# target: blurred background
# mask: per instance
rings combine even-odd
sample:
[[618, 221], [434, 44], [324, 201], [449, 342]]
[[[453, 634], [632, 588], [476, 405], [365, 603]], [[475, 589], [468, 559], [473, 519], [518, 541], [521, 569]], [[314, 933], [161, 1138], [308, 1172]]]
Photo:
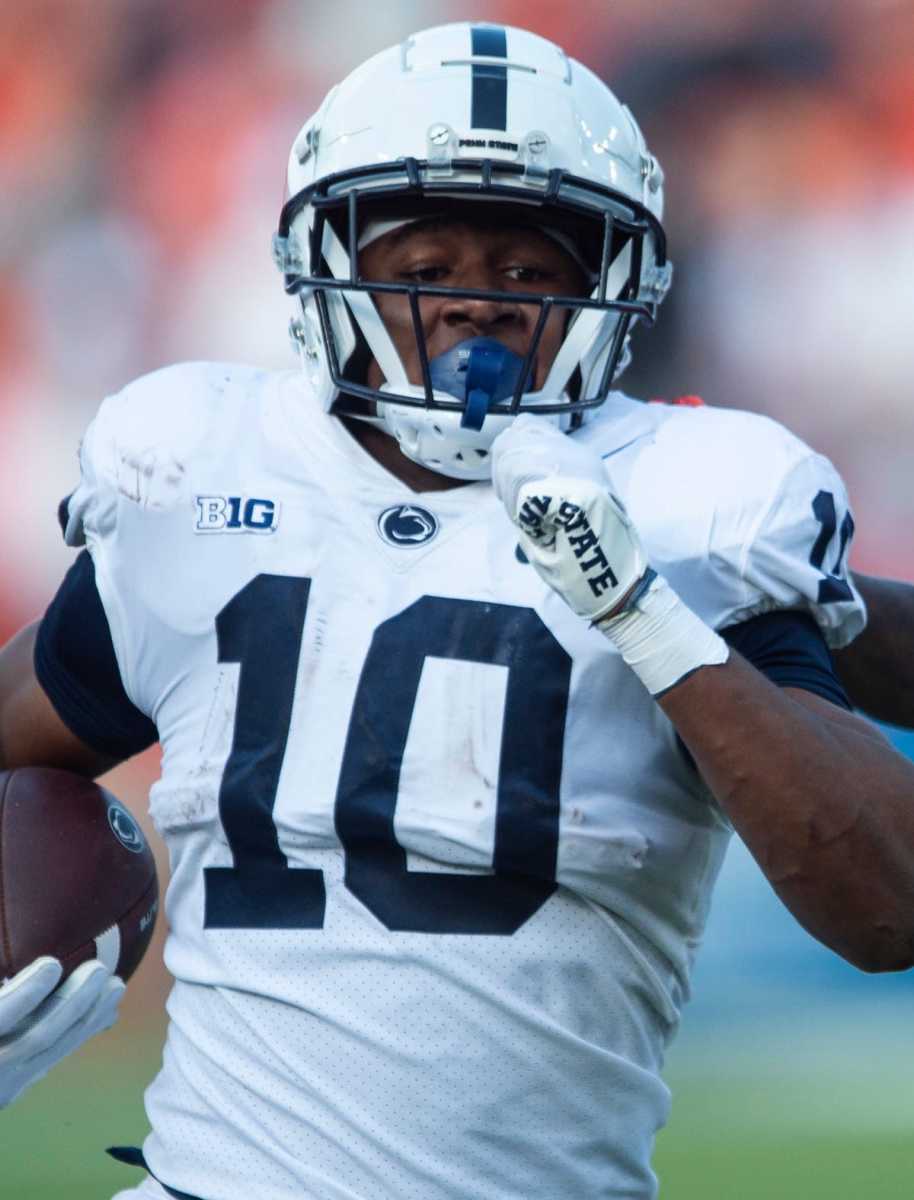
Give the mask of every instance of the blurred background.
[[[914, 404], [914, 4], [907, 0], [686, 0], [645, 2], [497, 0], [478, 6], [450, 0], [50, 0], [0, 0], [0, 424], [4, 454], [0, 487], [16, 517], [0, 525], [0, 554], [8, 565], [0, 591], [0, 631], [5, 637], [42, 611], [71, 557], [59, 538], [55, 504], [75, 484], [77, 442], [101, 398], [141, 372], [178, 359], [226, 359], [289, 366], [286, 302], [269, 254], [291, 139], [330, 86], [364, 58], [423, 26], [464, 18], [518, 23], [553, 39], [604, 77], [635, 113], [667, 174], [667, 220], [676, 283], [654, 331], [640, 331], [625, 389], [648, 398], [698, 393], [711, 403], [763, 411], [779, 419], [834, 460], [848, 482], [858, 526], [853, 567], [914, 579]], [[739, 844], [728, 859], [681, 1033], [669, 1057], [674, 1116], [658, 1145], [657, 1164], [665, 1199], [911, 1197], [914, 1162], [914, 976], [866, 977], [846, 966], [795, 927]], [[121, 1025], [68, 1063], [0, 1118], [0, 1194], [19, 1200], [103, 1200], [137, 1176], [104, 1160], [103, 1146], [143, 1139], [141, 1091], [155, 1069], [163, 1032], [162, 929], [155, 949], [130, 986]], [[158, 757], [152, 752], [114, 773], [109, 784], [142, 814]]]

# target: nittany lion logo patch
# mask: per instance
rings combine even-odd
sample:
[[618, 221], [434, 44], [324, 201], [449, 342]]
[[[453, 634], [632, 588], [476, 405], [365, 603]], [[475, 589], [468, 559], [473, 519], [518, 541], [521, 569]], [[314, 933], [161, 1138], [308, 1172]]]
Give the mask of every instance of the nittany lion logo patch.
[[123, 846], [132, 853], [140, 853], [145, 845], [145, 839], [138, 825], [131, 814], [119, 804], [110, 803], [107, 811], [108, 821], [112, 831]]
[[439, 521], [430, 511], [417, 505], [403, 504], [385, 509], [378, 517], [377, 528], [380, 536], [387, 544], [396, 547], [411, 547], [425, 544], [435, 537], [439, 528]]

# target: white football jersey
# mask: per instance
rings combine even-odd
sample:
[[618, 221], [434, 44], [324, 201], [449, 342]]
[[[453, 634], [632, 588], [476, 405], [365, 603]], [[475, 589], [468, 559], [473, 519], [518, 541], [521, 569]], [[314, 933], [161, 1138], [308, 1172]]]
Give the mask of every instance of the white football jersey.
[[[607, 640], [570, 612], [518, 555], [516, 533], [487, 482], [417, 495], [385, 470], [307, 395], [303, 374], [194, 363], [147, 376], [104, 404], [82, 445], [82, 483], [70, 502], [69, 541], [88, 543], [127, 695], [159, 728], [163, 774], [151, 793], [151, 814], [171, 853], [166, 962], [175, 979], [163, 1069], [146, 1096], [153, 1131], [144, 1148], [153, 1172], [172, 1187], [214, 1200], [563, 1200], [655, 1196], [649, 1155], [670, 1101], [660, 1075], [665, 1047], [676, 1027], [729, 829], [661, 711]], [[646, 405], [615, 394], [578, 435], [599, 452], [657, 567], [703, 619], [718, 628], [775, 607], [808, 609], [837, 646], [863, 627], [863, 608], [842, 567], [851, 528], [844, 489], [832, 466], [771, 421], [739, 412]]]

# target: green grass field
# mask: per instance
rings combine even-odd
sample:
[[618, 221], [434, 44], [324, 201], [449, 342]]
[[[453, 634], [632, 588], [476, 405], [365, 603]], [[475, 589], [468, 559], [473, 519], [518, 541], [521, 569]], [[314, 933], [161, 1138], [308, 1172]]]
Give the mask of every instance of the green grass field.
[[710, 1080], [671, 1076], [674, 1104], [672, 1121], [660, 1137], [655, 1160], [663, 1200], [878, 1200], [909, 1200], [914, 1193], [914, 1147], [910, 1130], [903, 1130], [894, 1123], [881, 1130], [868, 1121], [853, 1125], [853, 1114], [863, 1097], [853, 1094], [849, 1080], [839, 1086], [849, 1120], [827, 1128], [827, 1122], [807, 1118], [822, 1107], [822, 1091], [814, 1081], [791, 1080], [779, 1085], [752, 1080], [728, 1079], [717, 1084]]
[[[734, 1030], [716, 1046], [740, 1048], [720, 1054], [719, 1071], [700, 1037], [683, 1036], [684, 1053], [675, 1055], [668, 1078], [674, 1093], [673, 1119], [660, 1138], [655, 1165], [661, 1179], [661, 1200], [910, 1200], [914, 1192], [914, 1147], [908, 1055], [901, 1050], [893, 1067], [874, 1044], [846, 1056], [839, 1031], [825, 1032], [806, 1060], [784, 1064], [783, 1032], [763, 1043], [755, 1037], [734, 1042]], [[106, 1145], [140, 1141], [146, 1128], [141, 1091], [156, 1067], [158, 1044], [121, 1031], [110, 1035], [104, 1052], [81, 1052], [0, 1117], [0, 1196], [5, 1200], [105, 1200], [140, 1175], [105, 1158]], [[894, 1040], [882, 1031], [878, 1046], [885, 1047]], [[543, 1200], [586, 1200], [578, 1197], [550, 1197]]]
[[[747, 1130], [742, 1137], [715, 1144], [687, 1139], [672, 1126], [663, 1134], [655, 1163], [661, 1182], [661, 1200], [870, 1200], [910, 1200], [912, 1193], [912, 1151], [910, 1135], [899, 1134], [879, 1136], [875, 1134], [793, 1137], [786, 1129], [780, 1140], [756, 1141]], [[738, 1105], [744, 1099], [739, 1093], [730, 1093], [721, 1098]]]

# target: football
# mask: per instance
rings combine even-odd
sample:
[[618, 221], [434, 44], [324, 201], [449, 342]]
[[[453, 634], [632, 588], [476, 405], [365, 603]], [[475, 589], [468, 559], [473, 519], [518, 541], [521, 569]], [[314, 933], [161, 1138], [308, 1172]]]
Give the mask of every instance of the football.
[[0, 980], [11, 977], [39, 956], [50, 955], [62, 961], [64, 979], [83, 962], [98, 957], [126, 982], [137, 967], [150, 943], [158, 907], [158, 883], [153, 855], [138, 822], [114, 795], [90, 780], [63, 770], [27, 767], [0, 772]]

